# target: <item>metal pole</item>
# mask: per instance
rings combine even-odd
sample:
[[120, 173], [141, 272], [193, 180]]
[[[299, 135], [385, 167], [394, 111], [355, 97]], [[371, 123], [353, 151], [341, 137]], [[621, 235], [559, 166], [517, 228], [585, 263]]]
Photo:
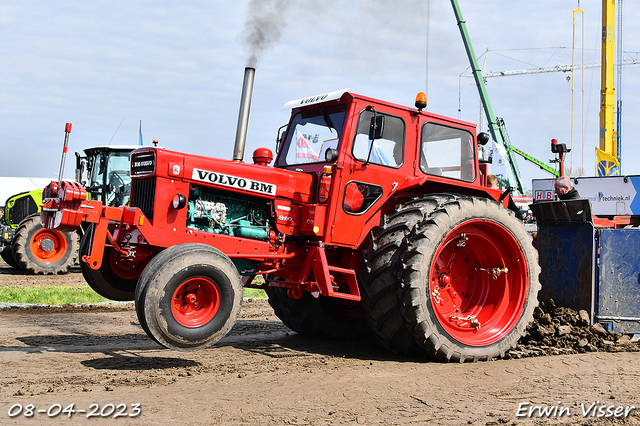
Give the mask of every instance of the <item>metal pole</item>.
[[66, 156], [68, 144], [69, 135], [71, 131], [72, 124], [70, 123], [66, 123], [65, 130], [65, 134], [63, 150], [61, 164], [59, 174], [58, 184], [59, 186], [62, 179], [62, 178]]

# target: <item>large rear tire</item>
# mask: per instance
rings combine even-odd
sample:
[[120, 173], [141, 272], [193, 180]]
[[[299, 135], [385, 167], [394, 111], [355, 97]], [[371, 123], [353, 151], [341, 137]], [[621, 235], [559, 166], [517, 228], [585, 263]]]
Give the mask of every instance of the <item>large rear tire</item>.
[[494, 201], [483, 198], [445, 195], [435, 195], [416, 200], [400, 207], [373, 236], [373, 250], [368, 256], [363, 303], [369, 314], [369, 320], [379, 340], [390, 349], [398, 353], [417, 353], [445, 361], [477, 361], [503, 357], [506, 351], [514, 347], [533, 317], [540, 288], [537, 255], [521, 222], [509, 211]]
[[135, 293], [136, 299], [136, 310], [141, 326], [153, 340], [168, 348], [183, 351], [190, 351], [202, 349], [214, 344], [227, 334], [236, 321], [242, 304], [243, 290], [240, 276], [233, 262], [223, 253], [217, 249], [203, 244], [181, 244], [166, 249], [152, 259], [142, 273]]
[[118, 301], [133, 301], [136, 287], [139, 277], [146, 263], [139, 261], [135, 262], [127, 260], [116, 251], [110, 247], [105, 246], [104, 251], [102, 264], [100, 268], [96, 270], [89, 267], [82, 259], [83, 256], [88, 254], [91, 246], [94, 225], [91, 225], [84, 234], [80, 243], [79, 253], [81, 270], [86, 282], [95, 292], [108, 299]]
[[17, 265], [27, 273], [43, 275], [66, 273], [71, 265], [75, 262], [78, 252], [78, 234], [74, 232], [64, 232], [44, 228], [40, 222], [40, 213], [29, 216], [22, 220], [15, 232], [12, 247], [12, 254]]
[[300, 299], [289, 298], [287, 289], [277, 287], [267, 291], [269, 303], [277, 317], [289, 328], [299, 334], [309, 337], [336, 339], [358, 338], [364, 335], [371, 335], [362, 313], [362, 309], [359, 303], [335, 298], [322, 296], [315, 298], [307, 291], [303, 291]]

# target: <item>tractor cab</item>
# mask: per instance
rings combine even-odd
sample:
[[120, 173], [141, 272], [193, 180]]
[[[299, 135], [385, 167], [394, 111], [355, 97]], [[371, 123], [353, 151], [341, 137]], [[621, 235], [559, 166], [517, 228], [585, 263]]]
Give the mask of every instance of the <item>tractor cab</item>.
[[480, 177], [483, 173], [479, 168], [478, 148], [487, 142], [483, 133], [476, 141], [474, 125], [423, 112], [421, 102], [416, 101], [416, 109], [405, 107], [358, 95], [343, 90], [289, 102], [283, 108], [292, 108], [292, 115], [286, 130], [278, 137], [275, 167], [294, 171], [322, 173], [328, 163], [336, 169], [348, 169], [351, 174], [358, 170], [381, 171], [377, 175], [384, 181], [397, 171], [404, 176], [428, 177], [448, 185], [473, 187], [484, 186]]
[[84, 186], [92, 199], [99, 201], [108, 206], [117, 207], [128, 204], [131, 184], [130, 171], [130, 153], [140, 146], [118, 145], [116, 146], [101, 146], [84, 149], [84, 157], [76, 152], [76, 174], [75, 179]]
[[380, 215], [392, 211], [398, 202], [422, 195], [426, 191], [453, 192], [469, 195], [486, 194], [483, 178], [484, 174], [479, 165], [478, 146], [482, 137], [475, 138], [476, 125], [421, 111], [425, 107], [417, 101], [415, 109], [359, 95], [344, 90], [289, 102], [283, 107], [292, 109], [290, 122], [277, 143], [274, 167], [313, 175], [312, 200], [317, 206], [314, 210], [314, 221], [320, 229], [314, 235], [323, 238], [323, 243], [358, 247], [366, 241], [368, 229], [380, 220]]

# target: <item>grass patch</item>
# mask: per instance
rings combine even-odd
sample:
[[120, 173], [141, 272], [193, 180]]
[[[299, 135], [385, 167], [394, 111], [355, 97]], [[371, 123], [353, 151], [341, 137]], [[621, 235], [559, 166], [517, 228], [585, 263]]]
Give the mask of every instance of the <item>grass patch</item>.
[[[110, 300], [99, 295], [88, 286], [53, 286], [51, 287], [27, 287], [14, 289], [6, 287], [0, 287], [0, 303], [32, 303], [50, 305], [59, 305], [75, 303], [95, 303], [106, 302]], [[260, 289], [243, 288], [243, 297], [248, 298], [267, 298], [265, 291]]]
[[99, 295], [88, 286], [53, 286], [51, 287], [30, 287], [16, 288], [0, 287], [0, 302], [9, 303], [33, 303], [51, 305], [58, 305], [74, 303], [96, 303], [108, 301], [109, 300]]
[[261, 289], [249, 288], [243, 288], [243, 297], [246, 298], [255, 298], [266, 299], [267, 295], [265, 291]]

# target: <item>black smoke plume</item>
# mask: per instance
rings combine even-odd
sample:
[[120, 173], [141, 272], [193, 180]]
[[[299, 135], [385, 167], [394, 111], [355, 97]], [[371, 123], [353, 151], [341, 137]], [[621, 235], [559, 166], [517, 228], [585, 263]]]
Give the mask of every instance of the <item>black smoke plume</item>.
[[244, 34], [245, 34], [244, 41], [248, 49], [248, 56], [247, 66], [255, 67], [259, 58], [264, 51], [270, 48], [280, 38], [283, 29], [286, 25], [285, 16], [291, 0], [251, 0], [249, 4], [249, 15], [245, 23]]

